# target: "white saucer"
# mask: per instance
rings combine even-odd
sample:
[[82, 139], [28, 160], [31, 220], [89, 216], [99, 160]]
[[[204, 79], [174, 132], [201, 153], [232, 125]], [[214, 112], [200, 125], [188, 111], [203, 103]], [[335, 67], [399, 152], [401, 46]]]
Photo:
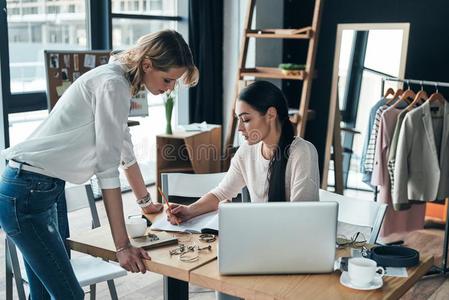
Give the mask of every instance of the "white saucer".
[[350, 279], [348, 272], [344, 271], [343, 271], [340, 278], [340, 283], [345, 286], [349, 288], [360, 290], [372, 290], [377, 289], [383, 286], [383, 281], [381, 276], [376, 275], [372, 281], [365, 286], [361, 286], [353, 284]]

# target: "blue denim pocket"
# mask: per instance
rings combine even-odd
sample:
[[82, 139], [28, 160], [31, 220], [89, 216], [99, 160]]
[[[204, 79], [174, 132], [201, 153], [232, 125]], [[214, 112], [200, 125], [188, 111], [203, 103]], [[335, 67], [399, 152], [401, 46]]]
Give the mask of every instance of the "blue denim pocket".
[[8, 196], [0, 193], [0, 224], [3, 229], [8, 236], [13, 236], [21, 233], [17, 215], [16, 201], [15, 197]]
[[46, 211], [54, 206], [61, 192], [64, 192], [64, 185], [54, 180], [39, 180], [34, 181], [27, 200], [26, 210], [25, 213], [38, 213]]

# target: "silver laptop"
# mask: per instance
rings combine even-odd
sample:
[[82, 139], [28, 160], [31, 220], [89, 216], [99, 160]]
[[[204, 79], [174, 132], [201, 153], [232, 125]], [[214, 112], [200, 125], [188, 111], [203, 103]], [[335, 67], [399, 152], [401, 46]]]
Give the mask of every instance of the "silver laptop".
[[246, 203], [224, 203], [219, 206], [219, 245], [218, 250], [219, 272], [224, 275], [241, 274], [284, 274], [307, 273], [321, 273], [332, 272], [335, 258], [338, 206], [337, 202], [296, 202]]

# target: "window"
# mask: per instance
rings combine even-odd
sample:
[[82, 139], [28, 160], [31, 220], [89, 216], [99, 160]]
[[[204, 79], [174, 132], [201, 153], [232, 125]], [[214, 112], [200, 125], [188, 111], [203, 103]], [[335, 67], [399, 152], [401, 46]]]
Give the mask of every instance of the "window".
[[[136, 44], [138, 38], [146, 34], [159, 31], [165, 29], [172, 29], [179, 30], [178, 26], [181, 19], [178, 15], [177, 0], [160, 0], [156, 1], [144, 0], [139, 1], [129, 0], [111, 0], [112, 20], [112, 49], [126, 49]], [[156, 154], [155, 135], [163, 133], [165, 128], [165, 110], [162, 95], [154, 96], [148, 93], [147, 98], [149, 110], [149, 117], [139, 117], [134, 119], [140, 122], [140, 125], [130, 128], [133, 140], [136, 158], [141, 168], [145, 182], [148, 183], [154, 181], [154, 175]], [[175, 116], [174, 125], [178, 121], [177, 116], [175, 112]], [[179, 103], [186, 99], [180, 100], [178, 96], [176, 100]]]
[[[187, 30], [187, 1], [172, 0], [151, 1], [147, 0], [110, 0], [112, 12], [101, 12], [112, 18], [111, 29], [105, 25], [94, 25], [102, 28], [92, 28], [94, 36], [90, 38], [86, 10], [91, 3], [90, 9], [95, 11], [98, 2], [93, 0], [0, 0], [8, 8], [8, 14], [1, 15], [2, 21], [7, 23], [8, 40], [0, 39], [1, 50], [6, 49], [10, 51], [0, 52], [1, 63], [9, 66], [10, 75], [2, 78], [10, 78], [3, 87], [7, 92], [9, 86], [11, 95], [7, 97], [11, 110], [9, 116], [9, 145], [14, 145], [24, 140], [42, 121], [48, 114], [46, 107], [46, 88], [44, 50], [83, 50], [90, 49], [90, 44], [107, 36], [110, 29], [112, 34], [112, 49], [125, 49], [134, 44], [141, 35], [167, 28], [175, 29], [185, 34]], [[139, 162], [150, 163], [151, 167], [142, 168], [144, 172], [154, 173], [155, 150], [154, 145], [154, 135], [163, 132], [165, 125], [164, 108], [161, 97], [150, 96], [148, 100], [151, 118], [137, 118], [143, 125], [131, 127], [135, 148], [135, 152]], [[178, 105], [187, 105], [187, 89], [180, 92], [185, 99], [176, 99]], [[100, 43], [101, 49], [109, 49], [108, 40]], [[179, 110], [188, 115], [188, 110], [183, 107]], [[178, 16], [180, 6], [183, 17]], [[91, 14], [93, 18], [99, 14], [96, 10], [97, 14]], [[98, 0], [104, 3], [109, 0]], [[148, 174], [144, 174], [147, 182]], [[9, 52], [9, 57], [3, 54]], [[101, 37], [96, 33], [100, 31]]]
[[399, 69], [400, 65], [403, 35], [403, 30], [370, 30], [368, 38], [368, 41], [365, 59], [365, 67], [389, 74], [395, 77], [399, 76]]
[[[112, 49], [126, 49], [135, 44], [138, 38], [146, 34], [166, 29], [177, 29], [177, 22], [181, 19], [175, 15], [177, 11], [177, 0], [156, 0], [158, 1], [148, 0], [139, 1], [131, 0], [111, 0], [112, 16]], [[158, 96], [148, 95], [150, 107], [156, 105], [162, 105], [162, 96]], [[165, 17], [156, 17], [161, 15]], [[142, 3], [141, 7], [138, 3]], [[158, 9], [153, 9], [155, 7]]]
[[178, 13], [177, 2], [176, 0], [143, 0], [139, 1], [131, 0], [111, 0], [112, 9], [112, 13], [129, 14], [141, 14], [163, 16], [177, 16]]
[[55, 14], [60, 13], [60, 6], [52, 5], [48, 6], [47, 7], [47, 14]]
[[20, 113], [9, 114], [9, 119], [10, 145], [12, 146], [17, 144], [25, 140], [31, 132], [35, 130], [48, 115], [48, 110], [37, 111]]
[[113, 49], [125, 49], [130, 47], [135, 44], [138, 38], [143, 35], [153, 32], [159, 31], [165, 29], [176, 29], [176, 22], [172, 21], [148, 20], [144, 20], [124, 19], [114, 18], [112, 22], [113, 28], [112, 43], [113, 41]]
[[20, 8], [16, 8], [18, 7], [14, 8], [9, 10], [9, 14], [14, 15], [20, 15]]
[[343, 110], [346, 105], [345, 97], [341, 97], [346, 94], [347, 83], [349, 74], [349, 69], [351, 62], [353, 47], [355, 36], [354, 30], [344, 30], [342, 34], [342, 39], [340, 53], [339, 63], [338, 84], [338, 90], [340, 110]]
[[154, 11], [159, 11], [163, 10], [163, 5], [162, 0], [150, 0], [150, 9]]
[[[11, 79], [10, 84], [11, 93], [16, 93], [40, 91], [45, 91], [46, 87], [44, 68], [44, 56], [43, 51], [46, 49], [87, 49], [87, 26], [86, 19], [85, 0], [70, 0], [52, 1], [50, 5], [46, 5], [51, 1], [41, 0], [25, 0], [19, 1], [7, 0], [6, 3], [9, 13], [7, 19], [8, 27], [9, 55]], [[61, 15], [60, 13], [69, 4], [74, 7], [78, 7], [78, 11], [70, 11]]]
[[[369, 109], [382, 97], [381, 90], [382, 75], [374, 73], [366, 68], [387, 74], [394, 77], [398, 77], [401, 64], [403, 34], [403, 30], [393, 30], [370, 30], [369, 32], [365, 57], [364, 67], [360, 92], [355, 128], [362, 129], [366, 128], [366, 124], [369, 117]], [[353, 150], [356, 156], [361, 156], [363, 141], [365, 137], [365, 132], [361, 130], [362, 134], [355, 136]], [[395, 82], [387, 82], [395, 91], [398, 87], [399, 83]]]
[[25, 15], [33, 15], [38, 14], [38, 8], [36, 7], [26, 7], [22, 8], [22, 14]]

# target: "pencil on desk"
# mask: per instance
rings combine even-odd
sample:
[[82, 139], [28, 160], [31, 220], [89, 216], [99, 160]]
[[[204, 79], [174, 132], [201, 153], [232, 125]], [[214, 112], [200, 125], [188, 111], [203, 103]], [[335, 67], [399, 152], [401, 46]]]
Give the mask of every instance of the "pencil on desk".
[[[165, 195], [160, 188], [161, 187], [157, 187], [158, 190], [161, 196], [164, 200], [167, 206], [170, 213], [171, 214], [173, 215], [172, 211], [169, 204], [168, 200]], [[176, 220], [175, 218], [175, 220], [177, 224], [178, 226], [179, 224], [179, 223], [175, 215]]]

